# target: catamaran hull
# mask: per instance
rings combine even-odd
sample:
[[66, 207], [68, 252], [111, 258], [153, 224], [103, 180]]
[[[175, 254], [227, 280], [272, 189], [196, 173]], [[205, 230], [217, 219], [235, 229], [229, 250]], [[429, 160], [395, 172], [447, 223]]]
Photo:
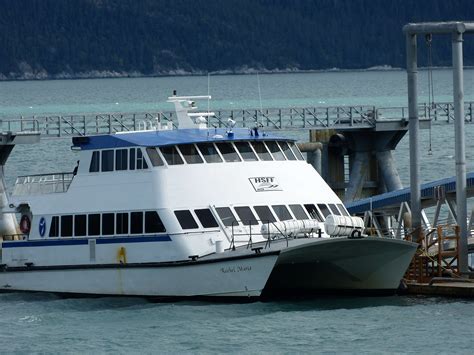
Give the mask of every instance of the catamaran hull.
[[291, 295], [298, 293], [393, 293], [398, 289], [400, 282], [410, 263], [417, 248], [416, 244], [399, 240], [384, 238], [368, 238], [361, 239], [337, 238], [325, 240], [315, 244], [299, 246], [282, 250], [277, 262], [264, 291], [264, 295], [268, 296]]
[[120, 266], [112, 265], [60, 268], [55, 269], [41, 268], [26, 270], [6, 271], [0, 272], [0, 290], [7, 291], [37, 291], [69, 294], [98, 295], [112, 295], [158, 297], [214, 297], [218, 296], [227, 297], [259, 297], [277, 260], [278, 253], [259, 254], [258, 257], [231, 258], [221, 261], [192, 262], [174, 265], [126, 265]]
[[352, 239], [346, 238], [332, 238], [330, 239], [313, 239], [291, 240], [288, 247], [279, 248], [277, 243], [273, 243], [268, 252], [255, 253], [245, 248], [246, 253], [241, 251], [238, 256], [218, 258], [217, 256], [184, 263], [68, 266], [44, 267], [7, 268], [0, 272], [0, 291], [38, 291], [71, 294], [139, 296], [154, 297], [234, 297], [247, 298], [291, 296], [307, 293], [316, 293], [373, 292], [380, 293], [395, 292], [416, 250], [416, 244], [393, 239], [377, 238]]

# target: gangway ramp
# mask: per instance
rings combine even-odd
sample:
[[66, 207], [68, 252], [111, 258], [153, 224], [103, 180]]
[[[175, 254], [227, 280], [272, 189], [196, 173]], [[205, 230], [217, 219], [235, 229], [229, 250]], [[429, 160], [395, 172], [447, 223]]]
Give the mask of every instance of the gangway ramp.
[[[388, 212], [398, 211], [401, 203], [406, 202], [410, 202], [410, 187], [393, 191], [347, 203], [346, 207], [351, 214], [360, 214], [367, 211]], [[455, 201], [456, 183], [456, 176], [446, 178], [426, 183], [421, 185], [421, 200], [423, 209], [436, 206], [439, 200], [445, 198], [449, 200], [451, 196]], [[467, 196], [470, 197], [474, 196], [474, 172], [467, 173]]]

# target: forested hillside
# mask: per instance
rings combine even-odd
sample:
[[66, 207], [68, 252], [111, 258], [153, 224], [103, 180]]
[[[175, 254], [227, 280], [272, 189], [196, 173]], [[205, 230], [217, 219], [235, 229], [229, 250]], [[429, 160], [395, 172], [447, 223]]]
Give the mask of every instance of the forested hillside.
[[[401, 28], [406, 22], [474, 19], [474, 0], [466, 0], [59, 0], [0, 0], [0, 79], [130, 75], [149, 75], [216, 72], [221, 71], [242, 72], [248, 69], [267, 70], [305, 70], [337, 68], [356, 69], [383, 65], [405, 67], [405, 43]], [[434, 38], [434, 65], [441, 66], [450, 64], [450, 44], [448, 38]], [[465, 41], [465, 64], [474, 64], [474, 36]], [[420, 61], [425, 61], [426, 55], [420, 51]], [[424, 43], [420, 42], [420, 47], [424, 50]]]

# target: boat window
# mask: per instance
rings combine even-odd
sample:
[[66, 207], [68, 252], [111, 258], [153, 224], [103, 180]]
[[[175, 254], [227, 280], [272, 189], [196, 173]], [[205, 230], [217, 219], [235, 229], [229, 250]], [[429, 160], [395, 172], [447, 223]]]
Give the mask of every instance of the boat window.
[[177, 210], [179, 211], [174, 211], [174, 213], [180, 224], [182, 229], [194, 229], [198, 228], [197, 222], [196, 222], [191, 213], [189, 210]]
[[146, 212], [145, 213], [145, 233], [161, 233], [166, 232], [166, 229], [159, 216], [157, 212], [155, 211], [148, 211]]
[[293, 214], [297, 220], [307, 220], [308, 218], [308, 217], [305, 211], [301, 205], [296, 204], [293, 204], [289, 205], [290, 208], [293, 213]]
[[263, 142], [251, 142], [251, 144], [256, 152], [260, 159], [266, 161], [270, 161], [272, 160], [272, 156], [271, 156]]
[[322, 213], [324, 217], [326, 217], [330, 214], [331, 214], [330, 210], [328, 208], [325, 204], [318, 204], [318, 207], [319, 209]]
[[59, 235], [59, 216], [53, 216], [51, 220], [51, 224], [49, 232], [49, 237], [58, 237]]
[[275, 213], [281, 222], [282, 221], [289, 220], [293, 219], [286, 206], [284, 205], [272, 205], [272, 207]]
[[72, 236], [73, 228], [73, 216], [71, 215], [64, 215], [66, 216], [61, 216], [61, 236], [64, 237], [70, 237]]
[[291, 142], [288, 142], [289, 145], [292, 151], [299, 161], [300, 160], [305, 160], [304, 157], [298, 148], [295, 143]]
[[241, 161], [241, 160], [231, 143], [216, 143], [217, 148], [219, 149], [223, 157], [226, 162], [237, 162]]
[[85, 214], [83, 215], [75, 215], [74, 218], [74, 235], [77, 236], [85, 236], [86, 234], [86, 216]]
[[117, 149], [115, 152], [115, 170], [127, 170], [128, 168], [128, 150], [126, 149]]
[[156, 148], [146, 148], [147, 153], [150, 160], [152, 164], [152, 166], [162, 166], [164, 165], [163, 161], [160, 156]]
[[99, 172], [100, 170], [100, 152], [98, 151], [94, 151], [92, 154], [91, 164], [90, 165], [89, 172]]
[[244, 225], [258, 225], [258, 222], [255, 216], [249, 207], [245, 206], [240, 206], [242, 207], [234, 207], [235, 210], [241, 221]]
[[276, 141], [267, 141], [265, 143], [272, 154], [275, 160], [280, 161], [286, 160], [284, 155], [280, 149], [279, 146]]
[[258, 159], [254, 152], [253, 151], [249, 143], [250, 142], [235, 142], [234, 144], [242, 157], [244, 161], [257, 161]]
[[131, 148], [129, 154], [130, 152], [129, 157], [130, 164], [129, 169], [131, 170], [135, 170], [136, 154], [136, 150], [135, 148]]
[[337, 208], [335, 204], [330, 204], [328, 205], [330, 210], [333, 213], [331, 214], [337, 215], [341, 215]]
[[346, 216], [350, 216], [350, 215], [346, 209], [342, 204], [338, 204], [337, 206], [339, 209], [339, 210], [342, 214], [342, 215]]
[[323, 219], [320, 213], [314, 204], [305, 204], [304, 206], [306, 210], [311, 218], [311, 219], [315, 219], [321, 222], [323, 221]]
[[116, 234], [128, 234], [128, 213], [117, 213], [116, 216]]
[[114, 151], [112, 150], [103, 150], [102, 152], [101, 171], [104, 172], [113, 171], [114, 167]]
[[91, 236], [95, 236], [100, 235], [100, 214], [89, 214], [88, 217], [88, 235]]
[[235, 226], [238, 225], [237, 221], [231, 209], [227, 207], [219, 207], [215, 209], [217, 213], [222, 222], [225, 226], [229, 227], [233, 225]]
[[143, 232], [143, 212], [131, 212], [130, 217], [130, 222], [131, 234], [142, 234]]
[[218, 224], [214, 217], [209, 209], [196, 209], [194, 211], [199, 220], [201, 224], [204, 228], [213, 228], [218, 227]]
[[137, 148], [136, 154], [137, 152], [136, 159], [136, 168], [137, 170], [144, 169], [148, 169], [148, 166], [146, 161], [140, 148]]
[[184, 157], [185, 161], [189, 164], [194, 164], [203, 163], [203, 161], [201, 157], [198, 152], [197, 148], [192, 144], [187, 144], [185, 145], [178, 145], [178, 148]]
[[114, 213], [106, 213], [102, 214], [102, 235], [113, 235], [114, 233]]
[[287, 142], [278, 142], [278, 143], [284, 154], [288, 160], [297, 160], [296, 156], [293, 153]]
[[197, 144], [197, 148], [198, 147], [207, 163], [217, 163], [222, 162], [222, 159], [219, 155], [216, 148], [215, 148], [214, 144], [210, 143], [200, 143], [202, 144]]
[[161, 152], [168, 164], [169, 165], [177, 165], [184, 164], [184, 163], [175, 146], [169, 146], [167, 147], [162, 147], [160, 148]]
[[267, 206], [254, 206], [254, 210], [255, 210], [260, 220], [263, 224], [271, 222], [276, 222], [276, 220], [269, 207]]

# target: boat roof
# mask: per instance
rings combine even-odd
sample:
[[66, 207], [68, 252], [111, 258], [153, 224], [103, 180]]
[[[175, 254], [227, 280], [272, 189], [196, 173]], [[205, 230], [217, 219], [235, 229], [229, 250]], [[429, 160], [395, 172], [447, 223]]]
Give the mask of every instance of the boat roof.
[[186, 144], [212, 142], [253, 141], [266, 141], [270, 140], [285, 141], [296, 141], [293, 139], [276, 136], [259, 130], [256, 136], [255, 131], [250, 129], [233, 129], [230, 135], [226, 129], [186, 129], [147, 131], [142, 131], [102, 135], [75, 137], [73, 139], [73, 147], [88, 150], [128, 147], [134, 146], [155, 147], [167, 146], [181, 144]]

